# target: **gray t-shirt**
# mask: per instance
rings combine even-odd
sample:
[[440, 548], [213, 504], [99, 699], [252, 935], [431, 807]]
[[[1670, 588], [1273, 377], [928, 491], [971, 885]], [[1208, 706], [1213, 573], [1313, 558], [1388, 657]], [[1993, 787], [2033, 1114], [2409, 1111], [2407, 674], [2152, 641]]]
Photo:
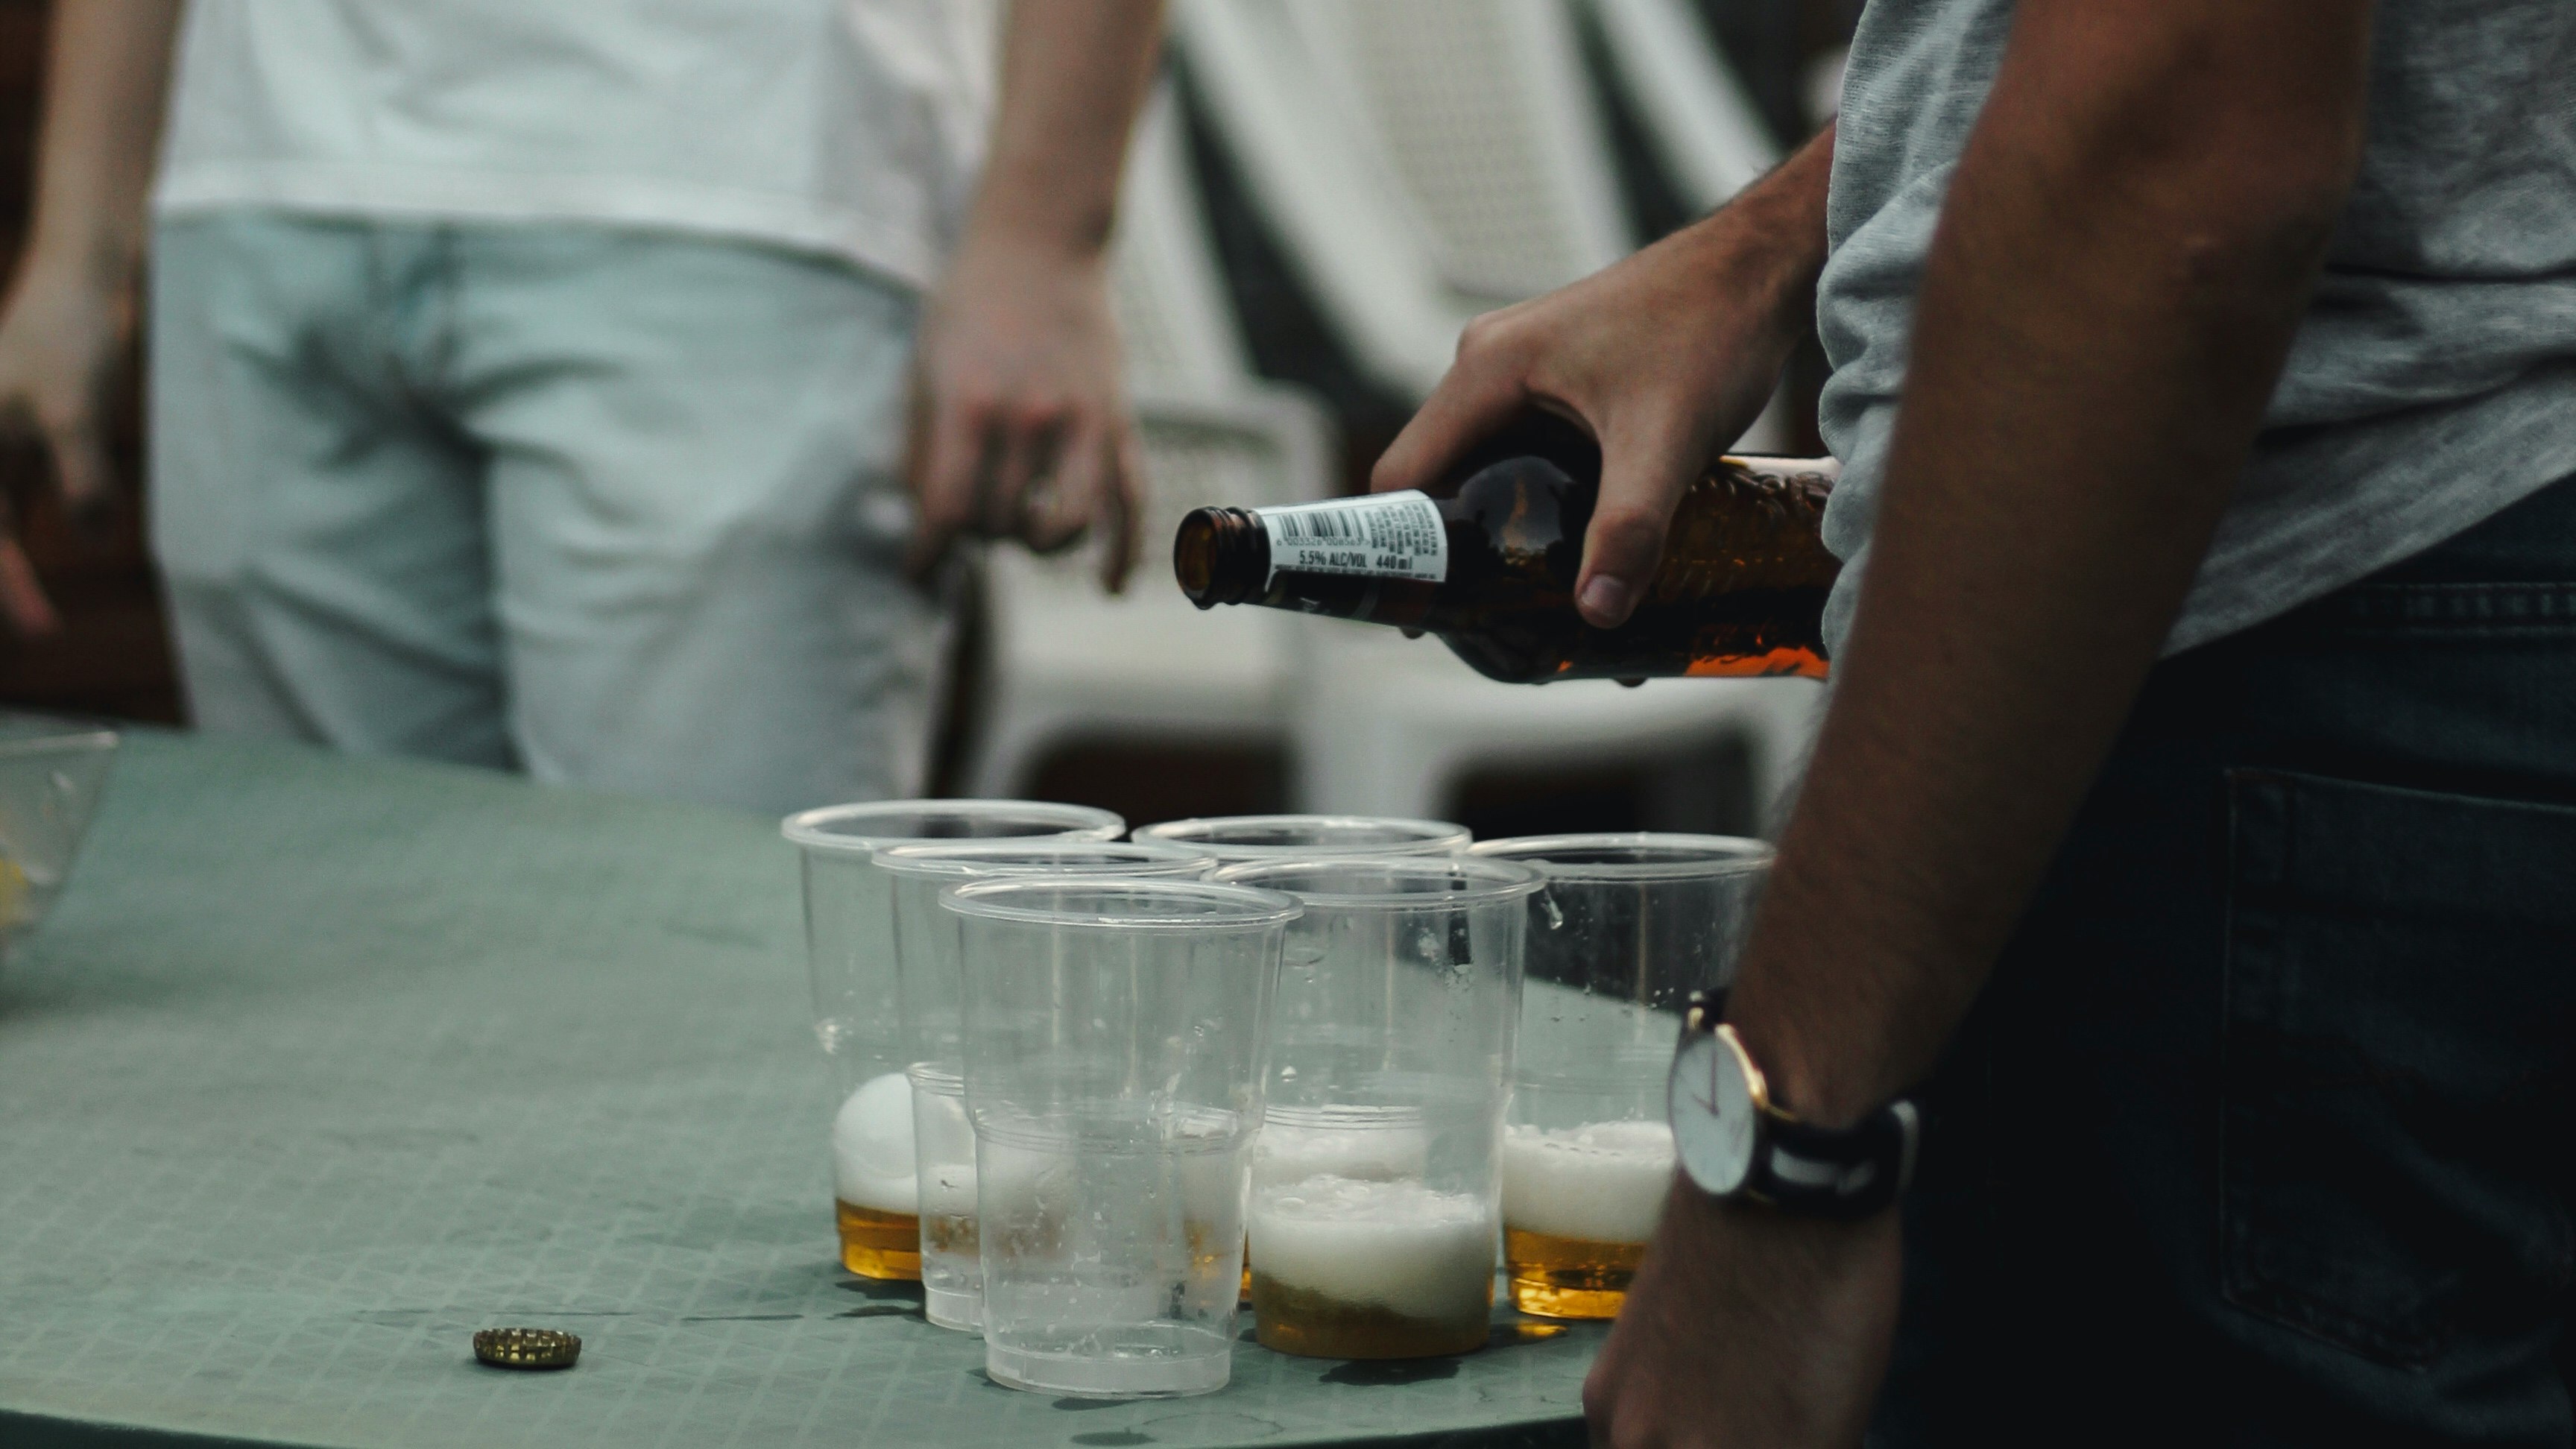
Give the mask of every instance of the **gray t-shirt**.
[[[2252, 456], [2166, 648], [2169, 653], [2245, 628], [2436, 543], [2576, 469], [2576, 4], [2566, 0], [2381, 0], [2374, 46], [2365, 158]], [[1828, 639], [1838, 644], [1848, 627], [1901, 392], [1916, 291], [1948, 183], [1991, 82], [2012, 18], [2012, 0], [1869, 0], [1847, 67], [1827, 221], [1832, 253], [1820, 283], [1819, 322], [1833, 372], [1820, 404], [1824, 438], [1845, 465], [1824, 525], [1827, 544], [1851, 562], [1827, 612]]]

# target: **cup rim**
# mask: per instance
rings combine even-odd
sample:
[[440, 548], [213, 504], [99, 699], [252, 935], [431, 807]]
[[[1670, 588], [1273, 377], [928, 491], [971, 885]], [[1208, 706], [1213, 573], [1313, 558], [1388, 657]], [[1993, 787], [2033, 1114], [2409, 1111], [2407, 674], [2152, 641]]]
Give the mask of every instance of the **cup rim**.
[[[1361, 910], [1424, 910], [1490, 904], [1527, 898], [1545, 886], [1545, 878], [1535, 869], [1518, 861], [1460, 855], [1407, 855], [1287, 857], [1228, 865], [1209, 878], [1216, 883], [1246, 885], [1287, 895], [1306, 904], [1342, 912]], [[1444, 892], [1306, 890], [1254, 879], [1265, 874], [1285, 874], [1299, 870], [1355, 869], [1383, 870], [1393, 874], [1439, 872], [1454, 880], [1464, 875], [1484, 874], [1483, 882]]]
[[70, 752], [93, 752], [112, 751], [120, 745], [121, 734], [112, 728], [96, 727], [77, 727], [50, 734], [31, 734], [15, 738], [0, 738], [0, 758], [43, 755]]
[[[1346, 856], [1404, 854], [1459, 854], [1474, 842], [1471, 830], [1454, 822], [1422, 818], [1306, 813], [1267, 813], [1168, 820], [1134, 829], [1132, 837], [1198, 845], [1232, 865], [1299, 856]], [[1389, 829], [1412, 836], [1411, 840], [1355, 842], [1347, 845], [1226, 842], [1213, 837], [1227, 829], [1279, 828], [1300, 825], [1323, 825]]]
[[[940, 892], [940, 907], [957, 915], [1066, 929], [1219, 934], [1281, 926], [1303, 914], [1304, 904], [1288, 894], [1212, 882], [1167, 878], [1100, 876], [1009, 876], [945, 887]], [[1221, 909], [1197, 916], [1124, 916], [1069, 908], [1014, 905], [1011, 896], [1089, 892], [1104, 893], [1114, 887], [1121, 894], [1195, 898]]]
[[781, 820], [781, 835], [803, 849], [834, 854], [868, 856], [881, 846], [898, 843], [964, 842], [974, 837], [929, 837], [907, 834], [872, 836], [833, 830], [834, 825], [878, 815], [945, 814], [969, 820], [1024, 813], [1059, 822], [1064, 828], [1022, 836], [982, 837], [1028, 841], [1051, 839], [1109, 840], [1126, 831], [1124, 818], [1105, 809], [1059, 802], [1007, 799], [954, 799], [918, 798], [838, 804], [797, 812]]
[[[1000, 837], [969, 841], [907, 842], [880, 845], [871, 853], [871, 863], [890, 874], [907, 877], [968, 879], [1025, 875], [1174, 877], [1178, 866], [1196, 866], [1204, 870], [1216, 864], [1216, 858], [1205, 851], [1161, 841], [1090, 840], [1048, 837]], [[1131, 858], [999, 866], [991, 869], [977, 868], [981, 857], [1009, 852], [1049, 849], [1132, 852]]]
[[[1770, 843], [1749, 837], [1669, 832], [1600, 832], [1499, 838], [1469, 846], [1470, 857], [1516, 861], [1534, 868], [1546, 880], [1602, 882], [1712, 879], [1766, 869], [1777, 853]], [[1616, 852], [1634, 851], [1642, 858], [1558, 861], [1550, 858], [1549, 852]], [[1661, 859], [1647, 853], [1662, 852]]]
[[963, 1096], [963, 1070], [945, 1062], [925, 1061], [912, 1062], [905, 1067], [904, 1074], [916, 1090], [928, 1089], [944, 1096]]

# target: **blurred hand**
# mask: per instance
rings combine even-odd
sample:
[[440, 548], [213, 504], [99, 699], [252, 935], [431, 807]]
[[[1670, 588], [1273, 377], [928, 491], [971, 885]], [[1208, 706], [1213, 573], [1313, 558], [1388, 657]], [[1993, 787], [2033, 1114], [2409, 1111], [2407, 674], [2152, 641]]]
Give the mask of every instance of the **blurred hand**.
[[121, 299], [99, 287], [65, 279], [56, 270], [28, 268], [0, 316], [0, 427], [13, 436], [41, 441], [52, 459], [59, 488], [74, 514], [91, 514], [113, 502], [114, 480], [105, 445], [104, 401], [110, 376], [121, 355], [126, 328]]
[[[123, 299], [104, 287], [79, 281], [62, 270], [32, 265], [23, 270], [0, 317], [0, 433], [41, 444], [51, 459], [55, 481], [70, 514], [83, 523], [98, 520], [114, 505], [115, 482], [106, 447], [105, 397], [112, 370], [122, 355], [125, 327]], [[0, 612], [22, 636], [52, 633], [60, 625], [18, 541], [8, 511], [0, 507]]]
[[971, 235], [926, 315], [917, 346], [904, 464], [918, 512], [909, 565], [917, 574], [935, 565], [959, 535], [1018, 539], [1041, 554], [1072, 546], [1096, 525], [1108, 532], [1102, 584], [1119, 592], [1135, 557], [1142, 507], [1141, 451], [1120, 382], [1120, 353], [1100, 255], [978, 239]]
[[1375, 466], [1371, 487], [1380, 491], [1425, 487], [1480, 438], [1528, 406], [1543, 407], [1587, 428], [1604, 452], [1600, 500], [1586, 537], [1575, 597], [1585, 620], [1604, 629], [1624, 622], [1654, 574], [1669, 522], [1685, 487], [1758, 416], [1799, 338], [1812, 326], [1812, 288], [1823, 254], [1822, 200], [1831, 156], [1830, 138], [1805, 150], [1720, 212], [1570, 286], [1476, 319], [1463, 331], [1451, 371]]
[[1902, 1245], [1894, 1211], [1857, 1224], [1793, 1218], [1760, 1206], [1716, 1201], [1682, 1182], [1676, 1186], [1621, 1312], [1584, 1386], [1583, 1400], [1592, 1443], [1605, 1449], [1678, 1449], [1688, 1445], [1727, 1449], [1840, 1449], [1860, 1445], [1886, 1365], [1899, 1299]]

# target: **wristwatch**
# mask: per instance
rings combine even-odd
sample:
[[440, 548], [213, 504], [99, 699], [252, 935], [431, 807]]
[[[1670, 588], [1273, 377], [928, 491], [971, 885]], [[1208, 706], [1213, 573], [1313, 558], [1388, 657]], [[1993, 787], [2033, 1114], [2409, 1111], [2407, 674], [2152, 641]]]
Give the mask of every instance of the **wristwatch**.
[[1847, 1129], [1828, 1129], [1800, 1121], [1771, 1103], [1764, 1075], [1732, 1028], [1721, 1020], [1723, 996], [1705, 991], [1692, 996], [1668, 1084], [1668, 1107], [1679, 1163], [1699, 1189], [1715, 1197], [1749, 1199], [1800, 1215], [1845, 1219], [1869, 1217], [1892, 1204], [1910, 1181], [1917, 1152], [1920, 1116], [1911, 1099], [1896, 1099]]

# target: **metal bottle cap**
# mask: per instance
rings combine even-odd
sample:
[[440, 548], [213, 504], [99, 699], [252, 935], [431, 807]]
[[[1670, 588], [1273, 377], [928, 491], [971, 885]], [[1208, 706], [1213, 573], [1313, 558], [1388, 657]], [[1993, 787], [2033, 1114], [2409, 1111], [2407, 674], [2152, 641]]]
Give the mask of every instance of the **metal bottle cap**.
[[553, 1330], [513, 1327], [478, 1330], [472, 1340], [476, 1358], [484, 1364], [511, 1369], [548, 1369], [569, 1368], [577, 1362], [582, 1342], [576, 1335]]

